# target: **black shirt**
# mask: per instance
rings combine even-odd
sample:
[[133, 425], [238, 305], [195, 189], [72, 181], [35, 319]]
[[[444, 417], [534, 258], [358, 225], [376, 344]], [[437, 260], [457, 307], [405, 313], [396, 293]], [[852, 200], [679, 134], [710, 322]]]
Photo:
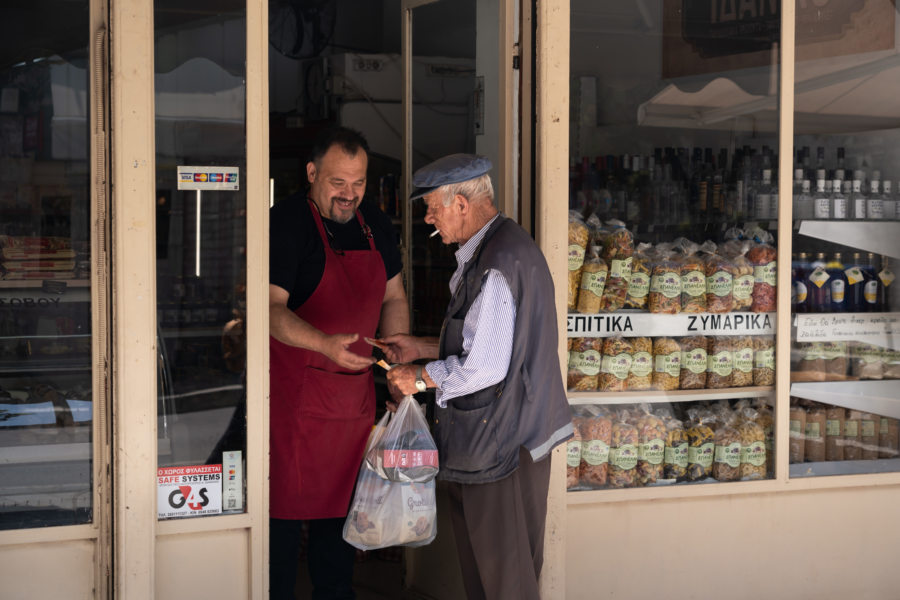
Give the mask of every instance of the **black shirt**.
[[[313, 293], [321, 280], [325, 263], [325, 249], [305, 194], [296, 194], [276, 203], [270, 210], [270, 283], [289, 291], [288, 308], [293, 311], [303, 304]], [[397, 234], [389, 217], [365, 197], [358, 208], [365, 222], [372, 231], [375, 245], [383, 260], [388, 281], [402, 270], [402, 259], [399, 251]], [[342, 250], [368, 250], [369, 245], [355, 216], [344, 225], [322, 216], [323, 223], [334, 236], [334, 246]]]

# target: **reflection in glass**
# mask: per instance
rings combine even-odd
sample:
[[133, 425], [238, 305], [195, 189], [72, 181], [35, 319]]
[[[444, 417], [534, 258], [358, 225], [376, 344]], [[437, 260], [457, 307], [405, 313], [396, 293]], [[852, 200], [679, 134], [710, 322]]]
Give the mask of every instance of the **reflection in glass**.
[[[778, 211], [778, 93], [780, 12], [776, 3], [742, 3], [669, 0], [626, 3], [609, 0], [571, 0], [571, 73], [570, 149], [568, 310], [570, 317], [569, 398], [583, 444], [570, 446], [569, 490], [760, 479], [774, 476], [774, 320], [776, 284], [775, 236]], [[613, 313], [610, 319], [583, 319], [580, 314]], [[639, 459], [627, 461], [632, 444]]]
[[92, 420], [90, 252], [89, 83], [88, 60], [89, 2], [54, 3], [39, 0], [26, 5], [20, 3], [4, 8], [6, 21], [14, 24], [0, 44], [0, 282], [0, 529], [7, 529], [88, 523], [92, 517]]
[[[156, 205], [157, 309], [159, 340], [159, 401], [158, 412], [160, 476], [159, 518], [171, 518], [245, 510], [243, 466], [246, 450], [245, 353], [246, 142], [245, 123], [245, 14], [243, 2], [218, 3], [214, 10], [184, 9], [181, 3], [160, 0], [155, 3], [155, 67], [157, 175]], [[197, 473], [204, 476], [188, 493], [178, 485], [178, 478]], [[236, 168], [237, 186], [225, 185]]]
[[790, 473], [792, 477], [900, 471], [897, 399], [900, 395], [900, 345], [890, 331], [900, 317], [893, 287], [893, 269], [900, 257], [900, 224], [895, 193], [900, 171], [900, 106], [894, 101], [900, 69], [895, 30], [897, 13], [893, 3], [851, 2], [829, 3], [826, 11], [798, 3], [796, 21], [793, 218], [796, 224], [792, 250], [792, 310], [798, 323], [792, 345]]

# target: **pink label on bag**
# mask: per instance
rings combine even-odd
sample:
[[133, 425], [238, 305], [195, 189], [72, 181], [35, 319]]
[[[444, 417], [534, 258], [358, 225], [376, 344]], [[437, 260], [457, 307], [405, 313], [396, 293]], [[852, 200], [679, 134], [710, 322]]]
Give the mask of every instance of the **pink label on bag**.
[[438, 452], [435, 450], [383, 450], [383, 468], [407, 468], [425, 466], [438, 467]]

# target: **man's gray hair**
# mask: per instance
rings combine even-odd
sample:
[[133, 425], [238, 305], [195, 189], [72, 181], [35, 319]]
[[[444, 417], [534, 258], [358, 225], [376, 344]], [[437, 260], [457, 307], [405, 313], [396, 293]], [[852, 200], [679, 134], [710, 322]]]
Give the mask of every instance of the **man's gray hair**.
[[443, 195], [442, 201], [444, 206], [449, 206], [456, 194], [460, 194], [466, 198], [471, 202], [482, 199], [486, 199], [489, 203], [493, 203], [494, 193], [491, 179], [489, 174], [486, 173], [478, 177], [461, 182], [446, 185], [442, 187]]

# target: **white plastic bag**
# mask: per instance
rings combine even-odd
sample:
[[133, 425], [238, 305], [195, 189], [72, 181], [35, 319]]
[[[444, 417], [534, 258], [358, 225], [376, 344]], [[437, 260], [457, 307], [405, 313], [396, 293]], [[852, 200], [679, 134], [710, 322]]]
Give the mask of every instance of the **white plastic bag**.
[[438, 452], [421, 408], [412, 396], [405, 396], [394, 414], [386, 413], [376, 426], [367, 445], [365, 465], [380, 477], [391, 481], [424, 483], [433, 479], [439, 470]]
[[[343, 539], [358, 549], [369, 550], [403, 545], [412, 547], [428, 544], [435, 538], [437, 531], [436, 517], [435, 484], [433, 478], [424, 483], [391, 481], [381, 477], [364, 462], [360, 469], [352, 503], [343, 528]], [[367, 446], [367, 454], [379, 445], [386, 432], [383, 418], [371, 433]]]

